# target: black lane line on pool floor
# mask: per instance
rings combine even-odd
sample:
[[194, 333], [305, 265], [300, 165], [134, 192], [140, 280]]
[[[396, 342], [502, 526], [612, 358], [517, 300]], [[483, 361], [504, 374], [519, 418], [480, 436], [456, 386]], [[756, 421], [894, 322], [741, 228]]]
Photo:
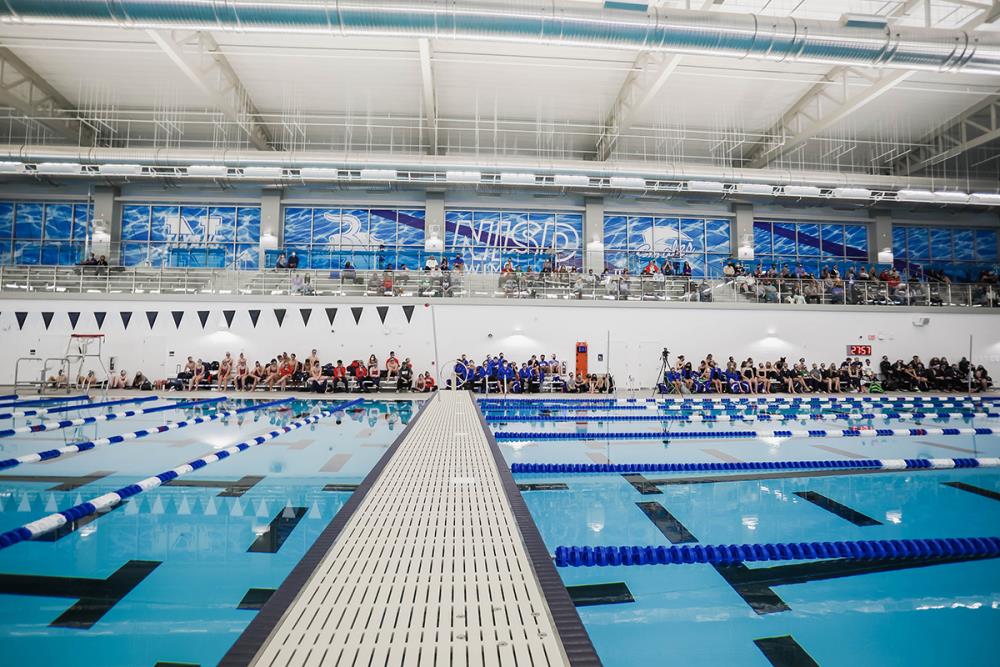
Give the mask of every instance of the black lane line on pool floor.
[[189, 480], [177, 479], [171, 480], [162, 484], [165, 486], [186, 487], [193, 488], [222, 488], [223, 490], [216, 497], [241, 497], [261, 481], [265, 479], [265, 476], [247, 475], [235, 481], [191, 479]]
[[862, 561], [846, 559], [826, 560], [750, 569], [743, 563], [728, 566], [714, 565], [716, 570], [758, 615], [787, 611], [791, 608], [773, 591], [771, 587], [869, 574], [988, 559], [994, 557], [969, 556], [944, 558], [915, 558], [886, 561]]
[[274, 593], [276, 589], [262, 588], [250, 588], [239, 603], [236, 609], [243, 610], [260, 610], [263, 606], [270, 598]]
[[0, 475], [0, 484], [6, 481], [13, 482], [23, 482], [56, 483], [56, 485], [45, 490], [52, 491], [71, 491], [114, 474], [114, 471], [96, 471], [85, 475], [75, 476], [47, 475]]
[[568, 490], [568, 485], [564, 483], [523, 483], [517, 485], [518, 490], [523, 492], [526, 491], [541, 491], [564, 490]]
[[380, 458], [351, 496], [335, 515], [285, 579], [218, 663], [218, 667], [244, 667], [251, 663], [272, 632], [328, 552], [379, 476], [432, 400], [433, 396], [423, 403], [410, 421]]
[[306, 515], [307, 507], [284, 507], [269, 524], [268, 528], [256, 538], [247, 550], [248, 553], [277, 553], [299, 522]]
[[106, 579], [39, 575], [0, 574], [0, 594], [69, 598], [78, 600], [50, 624], [49, 627], [57, 627], [79, 629], [89, 629], [162, 563], [156, 561], [130, 560]]
[[665, 479], [648, 479], [649, 483], [659, 486], [699, 484], [708, 484], [732, 482], [755, 481], [778, 479], [812, 478], [817, 477], [864, 475], [905, 473], [909, 474], [921, 472], [940, 472], [943, 469], [925, 468], [890, 469], [874, 468], [860, 469], [801, 470], [792, 470], [779, 472], [713, 475], [709, 476], [681, 477]]
[[882, 525], [880, 521], [877, 520], [829, 498], [815, 491], [795, 491], [795, 495], [859, 527], [868, 527]]
[[326, 484], [322, 490], [328, 492], [352, 492], [356, 491], [359, 485], [357, 484]]
[[566, 588], [576, 607], [585, 606], [630, 603], [635, 601], [625, 582], [615, 582], [613, 583], [576, 585], [567, 586]]
[[952, 481], [941, 483], [944, 485], [964, 491], [982, 496], [993, 500], [1000, 501], [1000, 493], [987, 489], [961, 482]]
[[819, 667], [818, 663], [805, 651], [791, 635], [755, 639], [754, 643], [767, 659], [773, 667]]
[[503, 490], [514, 517], [539, 584], [570, 665], [577, 667], [601, 666], [602, 663], [584, 626], [574, 603], [554, 564], [553, 559], [514, 480], [508, 464], [476, 401], [475, 407], [484, 434], [488, 442]]
[[688, 529], [659, 502], [639, 502], [635, 503], [668, 540], [673, 544], [693, 543], [698, 541]]
[[649, 480], [642, 474], [636, 474], [626, 473], [621, 475], [636, 491], [642, 495], [661, 495], [662, 491], [654, 483]]

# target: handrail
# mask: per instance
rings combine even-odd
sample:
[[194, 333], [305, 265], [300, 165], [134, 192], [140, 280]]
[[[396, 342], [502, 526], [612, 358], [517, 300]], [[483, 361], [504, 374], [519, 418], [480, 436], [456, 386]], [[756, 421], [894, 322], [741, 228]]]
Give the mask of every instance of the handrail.
[[268, 270], [246, 271], [188, 268], [0, 266], [0, 293], [61, 296], [68, 294], [152, 294], [167, 295], [212, 294], [230, 297], [277, 296], [366, 297], [396, 296], [441, 299], [599, 300], [606, 301], [752, 303], [869, 306], [956, 307], [974, 309], [1000, 308], [1000, 286], [990, 283], [897, 282], [742, 276], [699, 278], [680, 276], [604, 275], [572, 273], [476, 273], [456, 271]]

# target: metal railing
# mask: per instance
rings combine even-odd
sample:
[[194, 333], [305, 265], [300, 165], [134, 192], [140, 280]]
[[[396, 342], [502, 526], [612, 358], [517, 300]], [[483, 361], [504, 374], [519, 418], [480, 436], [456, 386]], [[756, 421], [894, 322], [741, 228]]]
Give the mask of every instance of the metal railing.
[[840, 305], [990, 308], [1000, 307], [1000, 286], [988, 283], [964, 284], [928, 282], [845, 281], [834, 279], [760, 278], [749, 276], [704, 279], [698, 278], [654, 276], [599, 276], [574, 273], [517, 273], [499, 274], [429, 271], [285, 270], [247, 271], [165, 268], [0, 266], [0, 293], [41, 295], [102, 294], [167, 295], [206, 294], [231, 297], [276, 296], [361, 297], [405, 297], [459, 299], [577, 300], [627, 302], [689, 302]]

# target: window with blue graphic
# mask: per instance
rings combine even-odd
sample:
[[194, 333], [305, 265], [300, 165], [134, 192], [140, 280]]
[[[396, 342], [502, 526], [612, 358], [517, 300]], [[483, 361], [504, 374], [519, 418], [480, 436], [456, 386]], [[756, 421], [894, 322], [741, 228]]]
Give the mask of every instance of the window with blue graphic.
[[0, 263], [28, 265], [73, 265], [84, 259], [88, 230], [92, 214], [92, 206], [84, 202], [36, 202], [6, 201], [0, 203]]
[[[422, 263], [424, 248], [424, 209], [363, 209], [332, 207], [310, 207], [288, 206], [284, 208], [283, 223], [284, 252], [289, 255], [294, 251], [299, 258], [299, 267], [317, 269], [341, 269], [348, 261], [356, 269], [418, 268]], [[267, 266], [273, 267], [279, 251], [268, 251]]]
[[928, 270], [943, 271], [954, 281], [976, 281], [981, 271], [995, 268], [998, 261], [998, 231], [993, 229], [934, 226], [913, 226], [896, 224], [893, 228], [893, 247], [894, 261], [897, 269], [919, 275]]
[[691, 275], [699, 277], [720, 275], [725, 263], [732, 253], [731, 232], [731, 222], [725, 219], [618, 215], [605, 215], [604, 222], [605, 265], [611, 270], [621, 270], [626, 268], [632, 273], [641, 272], [651, 259], [662, 265], [663, 261], [670, 261], [676, 273], [682, 273], [685, 261], [691, 266]]
[[779, 270], [786, 265], [793, 273], [800, 264], [808, 274], [819, 275], [823, 268], [837, 267], [841, 274], [845, 274], [849, 267], [867, 263], [869, 258], [868, 227], [863, 224], [851, 224], [820, 222], [762, 221], [754, 221], [753, 239], [755, 262], [766, 269], [772, 266]]
[[261, 216], [260, 207], [231, 205], [227, 206], [195, 205], [127, 204], [122, 208], [122, 264], [128, 266], [218, 268], [255, 269], [259, 267], [259, 249]]
[[517, 269], [540, 271], [548, 261], [556, 268], [582, 268], [583, 213], [565, 212], [448, 210], [445, 214], [445, 237], [446, 253], [450, 261], [457, 256], [461, 256], [467, 270], [482, 272], [500, 272], [508, 261]]

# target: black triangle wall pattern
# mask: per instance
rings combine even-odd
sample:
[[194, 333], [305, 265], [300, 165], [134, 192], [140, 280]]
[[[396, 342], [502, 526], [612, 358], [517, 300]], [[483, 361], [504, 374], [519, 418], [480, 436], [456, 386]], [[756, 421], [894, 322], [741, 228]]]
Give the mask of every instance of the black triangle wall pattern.
[[26, 320], [28, 313], [26, 312], [16, 312], [15, 315], [19, 326], [19, 330], [23, 329], [24, 324]]
[[208, 317], [209, 317], [210, 311], [197, 311], [197, 313], [203, 329], [205, 328]]
[[256, 328], [259, 318], [261, 310], [249, 310], [248, 312], [252, 323], [253, 327]]
[[95, 312], [94, 315], [95, 321], [99, 330], [102, 328], [106, 317], [106, 312]]
[[48, 330], [51, 322], [53, 318], [54, 314], [53, 312], [43, 312], [41, 313], [44, 325], [46, 330]]
[[301, 308], [300, 313], [304, 326], [307, 326], [311, 316], [312, 310], [311, 308]]
[[146, 311], [146, 315], [148, 324], [150, 329], [154, 327], [156, 320], [158, 316], [158, 311]]
[[389, 308], [388, 306], [378, 306], [376, 307], [380, 320], [384, 324]]
[[232, 328], [231, 327], [235, 314], [236, 310], [224, 310], [223, 313], [228, 327]]
[[123, 329], [127, 329], [133, 312], [127, 311], [121, 311], [120, 316], [122, 321]]
[[68, 312], [67, 314], [71, 325], [71, 329], [75, 331], [81, 312]]
[[173, 311], [171, 312], [173, 320], [175, 323], [175, 328], [179, 328], [184, 316], [184, 311]]
[[360, 320], [363, 311], [363, 307], [352, 307], [351, 310], [355, 320], [356, 324], [358, 324]]
[[404, 305], [402, 307], [405, 316], [408, 323], [411, 321], [415, 306], [411, 305]]
[[325, 308], [326, 314], [328, 318], [329, 324], [332, 326], [336, 317], [338, 309], [334, 307], [335, 308], [331, 308], [327, 307], [329, 308]]
[[284, 318], [286, 313], [286, 309], [274, 309], [274, 314], [280, 328], [282, 326]]

